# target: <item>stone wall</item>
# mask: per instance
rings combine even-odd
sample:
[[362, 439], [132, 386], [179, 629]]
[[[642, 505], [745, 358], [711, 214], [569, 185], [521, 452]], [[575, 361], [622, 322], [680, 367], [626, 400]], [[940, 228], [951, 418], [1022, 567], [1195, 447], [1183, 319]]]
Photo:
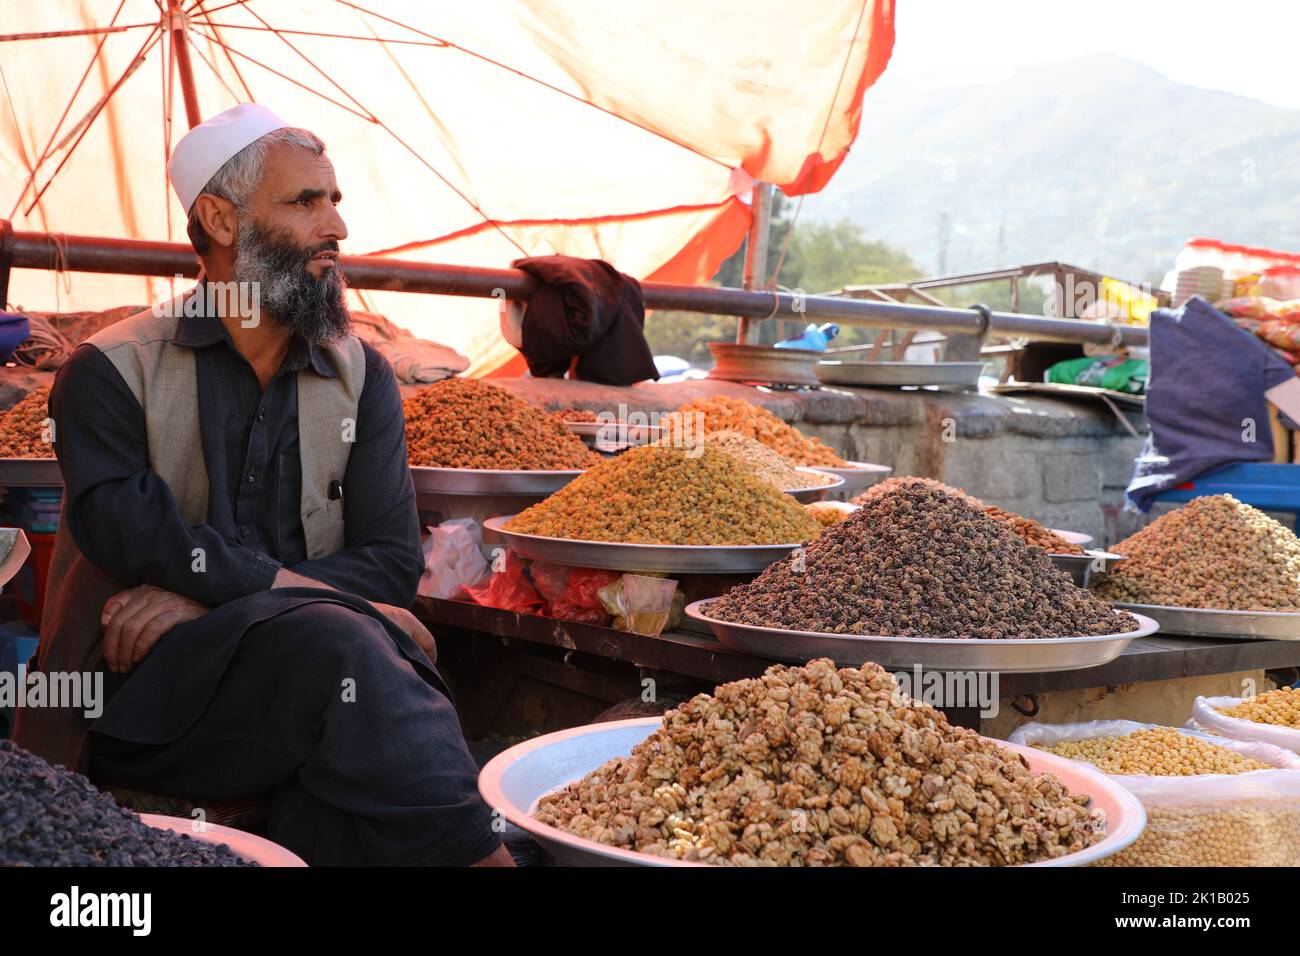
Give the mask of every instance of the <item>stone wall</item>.
[[524, 399], [549, 409], [580, 408], [617, 413], [620, 408], [647, 413], [671, 410], [693, 398], [714, 395], [741, 397], [762, 405], [807, 434], [820, 437], [847, 459], [890, 465], [897, 474], [926, 475], [960, 487], [992, 504], [1026, 515], [1046, 525], [1091, 534], [1099, 545], [1113, 543], [1133, 532], [1145, 519], [1122, 512], [1123, 493], [1142, 442], [1125, 431], [1104, 406], [1048, 398], [920, 391], [823, 389], [812, 391], [774, 391], [715, 381], [639, 385], [619, 388], [566, 380], [521, 378], [491, 380]]

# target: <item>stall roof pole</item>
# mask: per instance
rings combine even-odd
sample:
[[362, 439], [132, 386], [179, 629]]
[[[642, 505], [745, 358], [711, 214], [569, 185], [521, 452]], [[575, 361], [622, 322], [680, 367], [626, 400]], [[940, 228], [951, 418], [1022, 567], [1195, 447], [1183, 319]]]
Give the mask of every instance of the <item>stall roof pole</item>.
[[181, 11], [180, 0], [169, 0], [168, 11], [174, 64], [180, 79], [188, 123], [191, 130], [202, 122], [189, 52], [186, 15]]
[[[762, 182], [757, 182], [753, 185], [751, 210], [752, 220], [747, 240], [743, 279], [743, 290], [750, 291], [762, 288], [766, 280], [766, 268], [770, 230], [772, 185]], [[736, 340], [738, 344], [758, 344], [758, 327], [747, 317], [740, 317]]]
[[[778, 319], [821, 320], [879, 329], [905, 328], [952, 334], [980, 333], [982, 321], [978, 311], [939, 305], [877, 301], [830, 295], [796, 295], [781, 292], [644, 282], [642, 286], [646, 308], [733, 315], [758, 320]], [[13, 268], [190, 278], [198, 275], [198, 263], [192, 249], [184, 244], [30, 232], [7, 231], [8, 222], [0, 220], [3, 249]], [[340, 260], [349, 283], [353, 288], [491, 298], [501, 289], [509, 299], [526, 300], [537, 287], [536, 280], [520, 270], [449, 265], [379, 257], [345, 256]], [[1139, 346], [1148, 344], [1146, 328], [990, 311], [988, 335], [1047, 341]]]

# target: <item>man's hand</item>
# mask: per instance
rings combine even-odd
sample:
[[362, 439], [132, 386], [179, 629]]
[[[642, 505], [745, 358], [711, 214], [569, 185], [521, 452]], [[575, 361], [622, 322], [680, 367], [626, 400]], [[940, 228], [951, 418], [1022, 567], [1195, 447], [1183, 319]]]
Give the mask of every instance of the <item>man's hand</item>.
[[393, 623], [407, 634], [425, 651], [431, 663], [436, 663], [437, 653], [436, 644], [432, 635], [411, 611], [406, 609], [386, 604], [375, 602], [370, 603]]
[[119, 592], [106, 601], [101, 616], [101, 623], [104, 629], [103, 651], [108, 668], [112, 672], [127, 673], [143, 660], [160, 638], [177, 625], [201, 617], [209, 608], [183, 596], [152, 585], [145, 584]]

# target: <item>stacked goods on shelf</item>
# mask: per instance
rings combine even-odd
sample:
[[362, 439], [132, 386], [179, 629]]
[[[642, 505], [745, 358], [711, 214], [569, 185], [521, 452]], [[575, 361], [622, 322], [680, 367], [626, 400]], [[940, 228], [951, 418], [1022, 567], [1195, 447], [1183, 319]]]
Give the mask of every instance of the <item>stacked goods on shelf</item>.
[[0, 420], [0, 458], [55, 458], [51, 442], [53, 438], [48, 422], [49, 417], [48, 406], [50, 386], [41, 386], [31, 391], [7, 411]]
[[1127, 614], [1118, 614], [1055, 567], [1048, 553], [1028, 546], [1002, 525], [956, 496], [914, 481], [866, 502], [859, 510], [826, 530], [804, 549], [767, 568], [754, 581], [738, 586], [704, 609], [708, 617], [739, 624], [788, 630], [837, 634], [996, 640], [1110, 635], [1138, 629], [1138, 622]]
[[727, 546], [800, 543], [818, 534], [819, 524], [797, 501], [758, 478], [750, 469], [736, 467], [735, 460], [706, 444], [692, 449], [648, 444], [596, 465], [545, 500], [522, 511], [505, 526], [506, 531], [557, 538], [638, 544]]
[[1300, 863], [1300, 756], [1265, 743], [1227, 739], [1195, 731], [1123, 721], [1100, 721], [1060, 725], [1026, 724], [1016, 730], [1009, 740], [1091, 764], [1114, 778], [1141, 799], [1147, 811], [1147, 827], [1132, 846], [1096, 864], [1106, 866], [1294, 866]]
[[835, 454], [833, 450], [819, 439], [805, 436], [798, 430], [763, 408], [744, 400], [718, 396], [692, 400], [679, 407], [677, 413], [687, 416], [685, 427], [691, 428], [691, 416], [702, 415], [704, 432], [733, 431], [755, 439], [783, 456], [796, 465], [815, 467], [821, 466], [848, 467], [849, 463]]
[[1133, 604], [1244, 611], [1300, 611], [1300, 541], [1293, 532], [1260, 511], [1226, 494], [1202, 497], [1164, 515], [1111, 549], [1127, 558], [1107, 572], [1096, 587], [1097, 595], [1109, 601]]
[[404, 401], [408, 457], [411, 465], [444, 468], [519, 470], [563, 470], [584, 469], [602, 460], [556, 418], [499, 388], [477, 379], [451, 378], [432, 385]]
[[1235, 324], [1258, 337], [1280, 352], [1292, 366], [1300, 362], [1300, 299], [1280, 300], [1262, 296], [1236, 297], [1217, 302], [1215, 307], [1233, 319]]
[[1011, 865], [1055, 859], [1097, 842], [1102, 822], [1087, 807], [1087, 795], [1072, 793], [1053, 774], [1031, 772], [1021, 758], [969, 730], [952, 727], [941, 712], [916, 701], [902, 707], [896, 678], [875, 664], [839, 669], [823, 658], [801, 667], [771, 666], [762, 677], [722, 685], [665, 714], [663, 726], [622, 756], [539, 801], [536, 816], [541, 822], [589, 840], [657, 856], [729, 866]]

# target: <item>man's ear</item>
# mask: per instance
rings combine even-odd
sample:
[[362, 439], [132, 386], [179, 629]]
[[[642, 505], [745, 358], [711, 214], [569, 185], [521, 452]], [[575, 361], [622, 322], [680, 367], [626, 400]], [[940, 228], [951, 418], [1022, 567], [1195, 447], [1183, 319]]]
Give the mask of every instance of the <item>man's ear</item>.
[[194, 208], [197, 216], [206, 233], [217, 246], [232, 247], [235, 243], [238, 231], [238, 224], [235, 206], [227, 199], [208, 193], [201, 193], [196, 199]]

